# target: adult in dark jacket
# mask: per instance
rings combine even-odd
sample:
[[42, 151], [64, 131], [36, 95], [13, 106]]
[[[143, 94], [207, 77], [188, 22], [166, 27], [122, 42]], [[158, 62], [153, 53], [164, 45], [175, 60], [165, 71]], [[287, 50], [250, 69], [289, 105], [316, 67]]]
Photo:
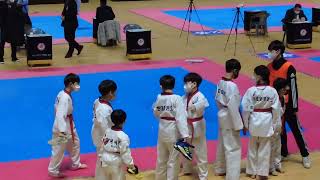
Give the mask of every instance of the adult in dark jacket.
[[[18, 46], [19, 46], [23, 45], [25, 41], [24, 36], [24, 18], [22, 10], [22, 7], [17, 4], [17, 1], [13, 0], [9, 0], [8, 3], [7, 8], [6, 15], [4, 15], [5, 20], [4, 24], [5, 24], [4, 30], [4, 34], [0, 33], [4, 36], [4, 40], [7, 42], [11, 44], [11, 51], [12, 49], [11, 55], [12, 61], [15, 62], [19, 60], [16, 56], [17, 45]], [[3, 60], [3, 52], [4, 42], [2, 39], [1, 41], [1, 54], [0, 54]], [[6, 10], [5, 7], [4, 10]], [[0, 12], [3, 13], [5, 12]]]
[[66, 0], [64, 8], [62, 14], [62, 25], [64, 28], [64, 35], [66, 40], [69, 44], [69, 49], [65, 57], [66, 58], [71, 58], [75, 48], [78, 52], [78, 56], [81, 52], [83, 48], [83, 46], [78, 44], [75, 39], [75, 33], [78, 26], [78, 22], [77, 15], [78, 13], [77, 8], [77, 4], [75, 0]]
[[[285, 121], [289, 126], [294, 136], [296, 142], [299, 148], [301, 153], [303, 166], [306, 168], [311, 168], [311, 161], [309, 155], [308, 148], [303, 135], [301, 126], [297, 115], [298, 109], [298, 90], [296, 74], [296, 70], [291, 63], [284, 59], [283, 54], [285, 51], [285, 46], [281, 41], [275, 40], [270, 43], [268, 49], [271, 52], [270, 57], [272, 61], [268, 66], [270, 73], [270, 81], [277, 78], [283, 74], [284, 77], [280, 77], [286, 79], [288, 83], [289, 87], [288, 93], [286, 97], [285, 111], [284, 115]], [[283, 127], [284, 130], [281, 135], [281, 141], [282, 145], [281, 150], [281, 155], [285, 158], [288, 154], [287, 139], [286, 127]]]
[[307, 18], [302, 9], [302, 8], [301, 4], [297, 4], [294, 6], [295, 7], [288, 10], [287, 11], [285, 16], [282, 20], [283, 23], [285, 24], [295, 21], [307, 21]]
[[115, 15], [111, 7], [109, 6], [107, 6], [107, 0], [100, 0], [100, 7], [97, 7], [96, 12], [96, 18], [99, 24], [100, 23], [101, 23], [108, 20], [113, 20], [115, 17]]

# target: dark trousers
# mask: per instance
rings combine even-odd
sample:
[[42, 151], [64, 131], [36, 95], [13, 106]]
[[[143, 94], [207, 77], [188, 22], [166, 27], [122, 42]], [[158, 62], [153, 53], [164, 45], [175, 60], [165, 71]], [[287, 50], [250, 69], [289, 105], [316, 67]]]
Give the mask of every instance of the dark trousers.
[[[298, 121], [297, 115], [292, 112], [294, 111], [286, 111], [284, 115], [285, 121], [289, 126], [294, 136], [296, 142], [299, 148], [301, 156], [304, 157], [308, 156], [309, 154], [306, 143], [303, 136], [302, 131], [299, 120]], [[281, 136], [281, 145], [282, 143], [281, 151], [281, 155], [285, 157], [288, 155], [287, 136], [286, 132], [286, 128], [284, 126], [284, 130]]]
[[[16, 54], [17, 48], [15, 44], [13, 43], [11, 43], [11, 56], [12, 58], [16, 58]], [[5, 42], [1, 42], [0, 45], [0, 60], [3, 60], [4, 54], [4, 52]]]
[[75, 34], [77, 27], [71, 27], [65, 26], [64, 31], [65, 40], [68, 42], [69, 46], [68, 54], [72, 54], [74, 50], [75, 49], [79, 49], [79, 45], [80, 46], [75, 40]]

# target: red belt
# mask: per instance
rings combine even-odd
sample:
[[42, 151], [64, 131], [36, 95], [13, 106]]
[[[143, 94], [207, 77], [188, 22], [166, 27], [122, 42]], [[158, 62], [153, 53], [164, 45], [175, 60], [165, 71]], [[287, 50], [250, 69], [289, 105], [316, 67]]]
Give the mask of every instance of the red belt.
[[159, 118], [165, 120], [170, 121], [176, 121], [175, 117], [161, 117]]
[[269, 108], [265, 109], [254, 109], [253, 113], [254, 112], [267, 112], [271, 113], [272, 112], [272, 108]]
[[73, 124], [74, 121], [73, 116], [74, 115], [70, 114], [66, 116], [69, 118], [70, 126], [70, 127], [72, 138], [73, 144], [75, 139], [74, 126], [74, 122]]
[[203, 118], [203, 116], [196, 118], [188, 118], [187, 121], [189, 125], [191, 125], [192, 130], [191, 143], [191, 145], [194, 137], [194, 127], [193, 123], [196, 122], [201, 121]]

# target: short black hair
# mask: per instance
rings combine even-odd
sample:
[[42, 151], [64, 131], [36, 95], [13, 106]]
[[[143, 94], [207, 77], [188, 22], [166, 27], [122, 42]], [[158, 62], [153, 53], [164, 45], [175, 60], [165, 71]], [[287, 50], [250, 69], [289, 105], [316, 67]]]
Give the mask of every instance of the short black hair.
[[107, 2], [107, 0], [100, 0], [100, 3], [105, 5]]
[[241, 70], [241, 66], [240, 62], [236, 59], [230, 59], [228, 60], [227, 60], [225, 64], [225, 68], [227, 73], [231, 73], [232, 71], [236, 70], [240, 71]]
[[285, 88], [288, 84], [288, 81], [286, 79], [282, 78], [277, 78], [273, 83], [273, 87], [278, 91], [281, 89]]
[[66, 88], [71, 82], [73, 84], [77, 82], [79, 85], [80, 83], [80, 78], [77, 74], [71, 73], [70, 73], [66, 75], [64, 79], [64, 84]]
[[191, 82], [195, 82], [197, 83], [197, 87], [199, 87], [202, 81], [202, 78], [199, 74], [192, 72], [190, 74], [189, 72], [186, 76], [185, 74], [184, 81], [184, 83]]
[[300, 4], [295, 4], [294, 8], [300, 8], [301, 10], [302, 6], [301, 4]]
[[161, 77], [160, 80], [160, 85], [161, 85], [163, 90], [170, 90], [174, 89], [175, 85], [175, 78], [173, 76], [169, 75], [165, 75]]
[[126, 112], [120, 109], [117, 109], [115, 110], [111, 113], [111, 120], [114, 125], [114, 126], [118, 127], [120, 125], [124, 123], [127, 117], [126, 113], [124, 113]]
[[112, 80], [104, 80], [99, 84], [98, 89], [101, 95], [104, 96], [110, 93], [111, 92], [115, 92], [117, 90], [117, 86], [115, 82]]
[[269, 75], [270, 77], [270, 72], [267, 66], [263, 65], [261, 65], [257, 66], [254, 70], [255, 74], [261, 76], [262, 80], [267, 84], [269, 85], [270, 84]]
[[276, 51], [280, 50], [280, 52], [282, 55], [285, 51], [285, 45], [283, 44], [284, 43], [278, 40], [275, 40], [273, 41], [269, 44], [268, 49], [270, 51], [274, 50]]

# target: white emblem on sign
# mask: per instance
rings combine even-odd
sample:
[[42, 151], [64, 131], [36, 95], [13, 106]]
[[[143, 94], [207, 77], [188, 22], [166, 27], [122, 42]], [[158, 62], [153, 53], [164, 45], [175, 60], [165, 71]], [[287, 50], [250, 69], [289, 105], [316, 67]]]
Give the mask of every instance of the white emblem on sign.
[[300, 32], [300, 34], [301, 36], [305, 36], [307, 33], [306, 29], [302, 29]]
[[139, 46], [145, 45], [144, 44], [144, 39], [140, 38], [142, 39], [137, 40], [139, 41], [137, 42]]
[[45, 50], [46, 47], [44, 43], [40, 43], [37, 45], [37, 49], [41, 51]]

